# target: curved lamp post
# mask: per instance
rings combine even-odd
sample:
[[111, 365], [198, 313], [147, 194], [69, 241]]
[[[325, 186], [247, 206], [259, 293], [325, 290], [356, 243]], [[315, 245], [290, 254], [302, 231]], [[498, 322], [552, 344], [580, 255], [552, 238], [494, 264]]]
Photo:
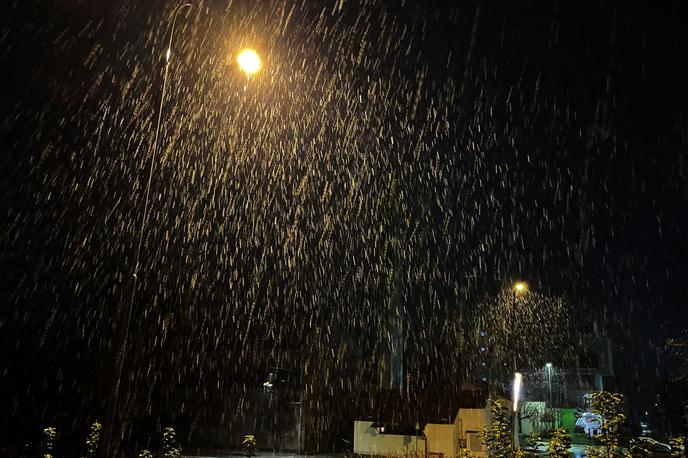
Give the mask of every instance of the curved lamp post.
[[[183, 3], [175, 8], [172, 14], [172, 21], [169, 27], [169, 38], [165, 55], [165, 70], [163, 76], [158, 113], [151, 151], [149, 167], [140, 225], [132, 275], [129, 279], [129, 300], [123, 303], [118, 317], [115, 338], [116, 349], [112, 382], [108, 395], [106, 416], [103, 425], [103, 442], [99, 450], [99, 457], [104, 458], [110, 458], [116, 450], [113, 450], [112, 446], [119, 401], [119, 393], [122, 376], [122, 372], [129, 334], [129, 327], [136, 294], [142, 247], [147, 226], [151, 184], [153, 180], [153, 172], [158, 150], [163, 109], [172, 54], [172, 45], [177, 17], [182, 10], [191, 7], [191, 3]], [[249, 77], [261, 69], [262, 65], [260, 58], [254, 50], [246, 49], [239, 54], [237, 61], [241, 70]]]
[[123, 302], [117, 322], [115, 338], [116, 349], [113, 375], [106, 407], [106, 416], [104, 420], [104, 431], [103, 442], [99, 449], [99, 456], [103, 458], [110, 458], [116, 450], [112, 449], [114, 429], [114, 424], [117, 420], [118, 404], [124, 357], [127, 350], [128, 336], [130, 320], [136, 293], [141, 252], [148, 216], [149, 198], [154, 166], [154, 161], [157, 152], [164, 101], [166, 92], [173, 41], [177, 16], [181, 10], [192, 7], [191, 3], [185, 3], [178, 6], [173, 12], [170, 27], [168, 46], [165, 56], [166, 61], [165, 66], [162, 89], [153, 143], [151, 149], [149, 170], [144, 199], [144, 209], [141, 217], [138, 241], [131, 278], [129, 278], [130, 290], [129, 300]]
[[[99, 450], [99, 456], [103, 458], [110, 458], [116, 450], [112, 446], [119, 401], [119, 393], [122, 376], [122, 372], [129, 336], [129, 325], [136, 295], [136, 290], [141, 257], [141, 251], [148, 221], [148, 210], [150, 199], [150, 190], [153, 179], [154, 161], [157, 156], [163, 109], [172, 54], [172, 45], [177, 17], [182, 10], [191, 7], [191, 3], [183, 3], [175, 8], [172, 14], [172, 21], [169, 27], [169, 38], [165, 55], [165, 70], [163, 76], [158, 113], [152, 145], [142, 213], [132, 275], [129, 279], [129, 300], [123, 303], [118, 317], [115, 338], [116, 349], [112, 381], [107, 401], [103, 435], [103, 442]], [[241, 70], [249, 76], [258, 71], [262, 65], [257, 53], [252, 50], [245, 50], [239, 54], [237, 61]]]
[[[129, 279], [129, 300], [122, 304], [118, 320], [115, 338], [116, 350], [111, 388], [108, 395], [106, 417], [104, 423], [104, 434], [99, 456], [103, 458], [110, 458], [115, 450], [112, 450], [114, 427], [117, 416], [120, 386], [122, 375], [123, 363], [127, 348], [129, 328], [137, 287], [141, 253], [147, 225], [150, 199], [150, 192], [154, 168], [154, 161], [157, 156], [163, 109], [168, 83], [168, 79], [176, 21], [179, 14], [183, 9], [192, 7], [192, 3], [183, 3], [176, 7], [172, 14], [169, 30], [168, 46], [165, 55], [165, 64], [160, 101], [158, 108], [157, 118], [150, 158], [149, 171], [145, 189], [144, 208], [141, 217], [137, 245], [131, 277]], [[255, 51], [250, 49], [245, 49], [238, 54], [237, 61], [240, 69], [249, 77], [260, 70], [262, 66], [261, 59]]]

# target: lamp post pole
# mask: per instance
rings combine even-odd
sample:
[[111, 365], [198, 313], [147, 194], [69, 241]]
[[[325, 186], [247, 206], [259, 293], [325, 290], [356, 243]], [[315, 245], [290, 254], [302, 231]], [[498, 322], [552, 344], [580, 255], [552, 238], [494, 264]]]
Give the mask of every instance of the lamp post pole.
[[[129, 326], [137, 289], [141, 253], [147, 225], [150, 196], [150, 191], [154, 168], [154, 162], [157, 155], [163, 108], [166, 94], [175, 28], [177, 16], [183, 9], [192, 7], [192, 4], [187, 2], [179, 5], [173, 10], [169, 27], [169, 35], [165, 58], [165, 65], [158, 113], [153, 142], [150, 155], [149, 170], [144, 199], [144, 209], [141, 215], [137, 244], [131, 276], [127, 279], [127, 285], [124, 289], [122, 297], [129, 297], [129, 301], [123, 301], [116, 324], [115, 341], [115, 354], [112, 381], [106, 405], [106, 415], [104, 423], [104, 432], [102, 445], [99, 449], [99, 458], [109, 458], [116, 452], [112, 448], [114, 427], [117, 417], [119, 394], [124, 359], [127, 349]], [[250, 49], [245, 49], [238, 55], [237, 62], [240, 69], [249, 77], [260, 70], [262, 66], [260, 58], [256, 52]]]
[[548, 393], [548, 399], [550, 415], [553, 429], [555, 428], [555, 418], [553, 412], [553, 407], [552, 402], [553, 404], [552, 391], [552, 375], [553, 367], [552, 363], [546, 363], [545, 369], [547, 373]]
[[552, 368], [552, 363], [547, 363], [546, 365], [548, 384], [549, 400], [550, 406], [551, 408], [552, 400], [552, 386], [551, 382], [552, 372], [553, 366]]
[[510, 335], [511, 339], [509, 351], [513, 354], [512, 365], [512, 371], [516, 371], [517, 367], [515, 348], [517, 347], [516, 336], [517, 331], [516, 327], [519, 323], [518, 302], [518, 297], [528, 293], [528, 284], [523, 281], [515, 281], [512, 286], [512, 305], [511, 309], [512, 319], [512, 323]]
[[[513, 360], [513, 370], [516, 371], [517, 365], [515, 349], [517, 345], [516, 342], [516, 331], [515, 326], [518, 322], [518, 314], [517, 310], [518, 296], [528, 293], [528, 284], [523, 281], [516, 281], [512, 287], [513, 292], [512, 323], [512, 331], [510, 334], [512, 341], [509, 350], [514, 355]], [[513, 383], [513, 450], [520, 450], [519, 437], [518, 412], [519, 400], [522, 383], [522, 374], [519, 372], [515, 372]]]
[[[165, 56], [166, 60], [156, 126], [154, 134], [154, 139], [151, 149], [149, 168], [144, 200], [144, 209], [141, 215], [137, 246], [131, 276], [128, 281], [129, 292], [129, 300], [125, 300], [121, 307], [116, 326], [115, 341], [115, 355], [113, 375], [106, 406], [106, 416], [104, 420], [104, 433], [102, 445], [99, 449], [99, 457], [104, 458], [110, 458], [116, 452], [113, 448], [114, 425], [117, 419], [120, 386], [121, 382], [124, 358], [127, 350], [129, 327], [137, 289], [139, 264], [148, 216], [148, 212], [150, 191], [161, 125], [163, 107], [165, 99], [176, 19], [181, 10], [193, 6], [189, 3], [184, 3], [175, 8], [172, 15], [168, 45]], [[127, 293], [126, 288], [123, 297]]]

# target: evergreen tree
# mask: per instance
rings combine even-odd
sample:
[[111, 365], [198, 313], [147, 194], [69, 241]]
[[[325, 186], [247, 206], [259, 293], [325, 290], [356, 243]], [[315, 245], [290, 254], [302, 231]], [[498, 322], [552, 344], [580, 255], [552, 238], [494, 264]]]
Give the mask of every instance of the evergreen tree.
[[511, 436], [511, 431], [507, 419], [507, 415], [502, 405], [499, 401], [495, 401], [491, 400], [489, 406], [491, 420], [490, 424], [483, 429], [482, 437], [488, 451], [489, 458], [510, 458], [513, 456]]
[[469, 449], [465, 448], [459, 448], [456, 458], [475, 458], [475, 456]]
[[43, 429], [44, 439], [44, 458], [53, 458], [53, 451], [54, 443], [57, 433], [56, 428], [50, 426]]
[[547, 454], [549, 458], [568, 458], [569, 454], [568, 451], [571, 446], [571, 438], [568, 437], [565, 429], [557, 429], [552, 432], [552, 436], [549, 445]]
[[680, 436], [675, 438], [670, 439], [671, 453], [672, 458], [686, 458], [686, 436]]
[[600, 458], [601, 456], [600, 452], [596, 449], [592, 447], [588, 446], [586, 449], [585, 456], [588, 458]]
[[100, 439], [101, 424], [96, 420], [91, 426], [90, 431], [87, 437], [86, 442], [86, 457], [89, 458], [95, 457]]
[[534, 432], [529, 435], [527, 440], [527, 444], [530, 449], [536, 453], [539, 451], [539, 448], [542, 444], [542, 439], [539, 433], [535, 432]]
[[620, 445], [620, 429], [626, 419], [623, 409], [624, 398], [622, 394], [602, 391], [592, 393], [592, 405], [593, 411], [602, 417], [602, 421], [601, 432], [597, 437], [605, 448], [605, 452], [604, 456], [607, 458], [617, 458], [623, 456]]
[[645, 439], [637, 438], [630, 443], [629, 450], [629, 456], [633, 458], [650, 458], [653, 456], [652, 447], [652, 443], [651, 443]]
[[242, 447], [244, 448], [247, 457], [251, 457], [255, 455], [256, 444], [256, 440], [254, 435], [245, 435], [242, 443]]
[[177, 444], [176, 439], [174, 428], [170, 427], [166, 427], [163, 432], [162, 449], [162, 458], [177, 458], [181, 457], [181, 447]]

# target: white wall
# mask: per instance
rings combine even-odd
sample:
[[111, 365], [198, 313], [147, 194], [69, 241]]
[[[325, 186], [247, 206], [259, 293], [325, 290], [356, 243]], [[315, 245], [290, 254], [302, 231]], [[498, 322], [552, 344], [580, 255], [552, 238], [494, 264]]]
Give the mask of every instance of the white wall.
[[[483, 457], [487, 456], [486, 449], [478, 435], [489, 422], [488, 409], [460, 409], [453, 424], [427, 424], [424, 431], [428, 441], [428, 452], [433, 453], [443, 454], [445, 458], [452, 458], [456, 456], [460, 447], [460, 440], [466, 441], [466, 447], [473, 452], [476, 456]], [[425, 453], [425, 442], [421, 437], [390, 434], [380, 434], [376, 428], [372, 428], [373, 421], [355, 421], [354, 430], [354, 453], [364, 455], [402, 455], [418, 451], [421, 455]]]
[[430, 423], [426, 425], [425, 432], [428, 443], [428, 452], [435, 453], [441, 453], [446, 457], [452, 457], [456, 456], [458, 450], [457, 447], [458, 441], [456, 424], [434, 424]]
[[489, 418], [487, 409], [460, 409], [458, 415], [458, 435], [460, 439], [464, 440], [466, 444], [466, 448], [478, 456], [486, 456], [487, 452], [486, 448], [479, 437], [480, 433], [489, 422]]
[[424, 440], [415, 436], [410, 436], [391, 434], [379, 434], [376, 428], [372, 428], [372, 421], [354, 421], [354, 453], [365, 455], [385, 455], [389, 454], [398, 455], [402, 455], [410, 453], [415, 453], [417, 445], [419, 452], [424, 453], [425, 448], [425, 444]]

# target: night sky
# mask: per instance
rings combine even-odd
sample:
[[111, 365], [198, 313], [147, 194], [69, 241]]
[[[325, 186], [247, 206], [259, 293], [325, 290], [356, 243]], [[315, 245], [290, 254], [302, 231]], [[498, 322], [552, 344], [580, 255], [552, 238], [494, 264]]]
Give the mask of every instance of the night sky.
[[[388, 307], [387, 271], [401, 271], [410, 355], [421, 360], [441, 347], [443, 323], [470, 315], [476, 300], [495, 294], [514, 278], [526, 279], [539, 294], [568, 298], [580, 315], [595, 314], [614, 344], [614, 383], [639, 411], [649, 406], [676, 363], [666, 359], [665, 340], [681, 335], [687, 320], [688, 243], [683, 231], [688, 221], [688, 134], [685, 2], [629, 2], [239, 1], [205, 0], [180, 17], [152, 189], [151, 212], [144, 241], [142, 271], [132, 327], [134, 354], [128, 359], [130, 406], [152, 397], [149, 413], [175, 418], [163, 405], [187, 409], [191, 398], [207, 415], [216, 415], [221, 383], [257, 383], [278, 349], [311, 349], [318, 370], [338, 378], [364, 379], [370, 368], [352, 369], [341, 361], [374, 344]], [[0, 22], [0, 146], [0, 413], [0, 428], [21, 435], [52, 420], [76, 431], [101, 414], [109, 379], [116, 314], [137, 241], [154, 124], [160, 98], [166, 25], [174, 3], [158, 1], [7, 1]], [[253, 45], [264, 58], [264, 71], [249, 82], [233, 67], [231, 50]], [[440, 350], [439, 366], [452, 359]]]

